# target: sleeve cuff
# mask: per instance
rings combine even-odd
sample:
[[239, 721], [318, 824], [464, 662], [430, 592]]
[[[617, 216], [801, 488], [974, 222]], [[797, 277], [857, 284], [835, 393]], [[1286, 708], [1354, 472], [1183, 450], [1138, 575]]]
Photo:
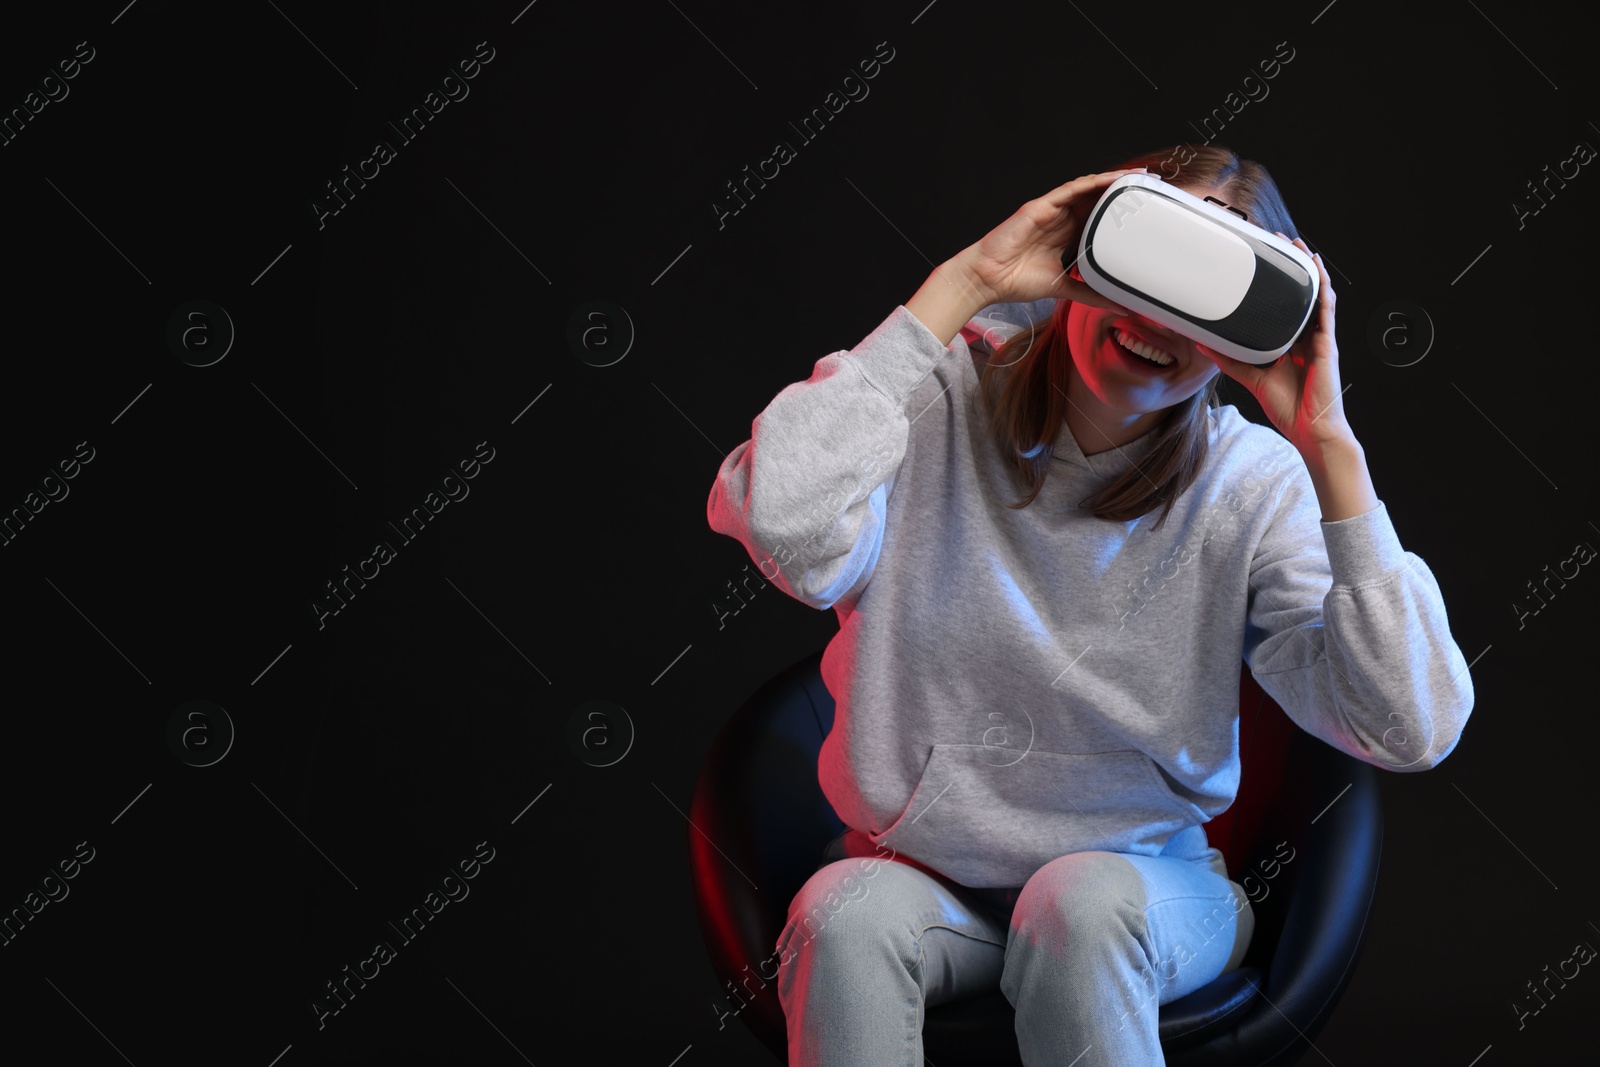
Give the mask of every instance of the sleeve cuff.
[[1334, 586], [1350, 587], [1384, 581], [1403, 567], [1406, 554], [1398, 538], [1384, 502], [1380, 501], [1377, 507], [1367, 513], [1332, 522], [1320, 521]]
[[850, 352], [851, 359], [872, 386], [901, 405], [949, 351], [928, 328], [901, 304]]

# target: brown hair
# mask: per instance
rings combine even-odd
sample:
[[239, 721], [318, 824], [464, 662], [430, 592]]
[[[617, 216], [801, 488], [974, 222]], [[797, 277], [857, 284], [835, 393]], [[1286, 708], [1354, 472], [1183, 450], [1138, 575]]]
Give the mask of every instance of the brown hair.
[[[1013, 335], [993, 352], [980, 372], [981, 392], [992, 435], [1028, 490], [1023, 498], [1006, 506], [1019, 509], [1033, 503], [1049, 474], [1053, 444], [1065, 424], [1069, 370], [1072, 359], [1064, 329], [1068, 300], [1062, 299], [1049, 320]], [[1189, 398], [1171, 406], [1156, 430], [1146, 456], [1100, 491], [1078, 502], [1098, 518], [1126, 522], [1162, 508], [1156, 527], [1162, 526], [1177, 497], [1195, 481], [1208, 453], [1212, 409], [1221, 407], [1217, 391], [1222, 376], [1219, 372]], [[1273, 178], [1262, 165], [1219, 145], [1181, 145], [1138, 155], [1112, 169], [1148, 167], [1150, 173], [1181, 187], [1219, 187], [1228, 206], [1244, 211], [1250, 222], [1270, 232], [1281, 231], [1292, 239], [1299, 237]]]

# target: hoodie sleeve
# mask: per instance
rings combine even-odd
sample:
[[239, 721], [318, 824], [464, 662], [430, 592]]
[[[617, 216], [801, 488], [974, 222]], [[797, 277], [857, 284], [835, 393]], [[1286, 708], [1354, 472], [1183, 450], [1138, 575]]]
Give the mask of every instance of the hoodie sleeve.
[[1270, 522], [1250, 567], [1245, 659], [1260, 686], [1303, 729], [1357, 759], [1391, 771], [1422, 771], [1437, 765], [1456, 745], [1476, 700], [1467, 662], [1451, 635], [1441, 591], [1431, 571], [1418, 556], [1402, 549], [1384, 503], [1366, 514], [1324, 523], [1313, 485], [1302, 462], [1292, 465]]
[[811, 607], [827, 610], [840, 600], [855, 601], [870, 578], [882, 541], [888, 495], [907, 449], [912, 419], [906, 413], [907, 401], [937, 363], [952, 352], [901, 304], [851, 351], [836, 351], [816, 361], [810, 379], [786, 386], [753, 421], [751, 438], [734, 448], [721, 464], [708, 498], [707, 517], [712, 530], [740, 540], [767, 580]]

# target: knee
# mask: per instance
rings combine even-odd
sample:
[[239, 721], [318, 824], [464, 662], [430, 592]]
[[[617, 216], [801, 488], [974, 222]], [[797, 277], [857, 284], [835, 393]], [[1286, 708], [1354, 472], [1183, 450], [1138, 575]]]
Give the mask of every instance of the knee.
[[871, 943], [903, 942], [908, 950], [914, 940], [907, 917], [895, 913], [888, 885], [900, 871], [874, 868], [865, 874], [858, 860], [848, 859], [827, 864], [812, 875], [791, 900], [780, 944], [789, 958], [799, 952], [828, 951], [846, 953], [859, 951]]
[[1124, 858], [1112, 852], [1092, 851], [1061, 856], [1045, 864], [1023, 885], [1011, 921], [1018, 937], [1065, 957], [1069, 951], [1081, 952], [1086, 941], [1132, 936], [1141, 941], [1147, 937], [1143, 882], [1136, 868]]

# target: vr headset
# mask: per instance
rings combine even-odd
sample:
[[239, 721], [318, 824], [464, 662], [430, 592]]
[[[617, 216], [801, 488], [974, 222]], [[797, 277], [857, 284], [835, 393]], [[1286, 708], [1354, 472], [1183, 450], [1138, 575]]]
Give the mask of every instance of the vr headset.
[[1085, 282], [1095, 292], [1213, 350], [1251, 364], [1271, 364], [1295, 342], [1317, 305], [1320, 279], [1314, 262], [1303, 250], [1216, 203], [1203, 200], [1151, 174], [1128, 174], [1109, 185], [1092, 209], [1083, 228], [1076, 263]]

